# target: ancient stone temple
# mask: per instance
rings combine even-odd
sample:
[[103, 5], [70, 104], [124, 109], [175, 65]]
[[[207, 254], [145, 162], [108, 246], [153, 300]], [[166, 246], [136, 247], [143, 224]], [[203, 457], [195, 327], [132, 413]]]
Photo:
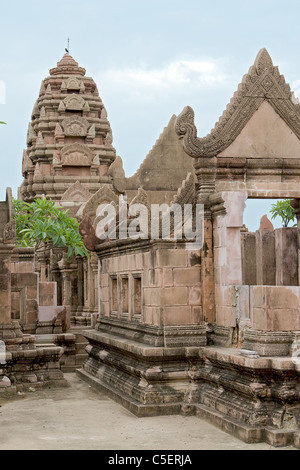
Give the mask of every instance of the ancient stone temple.
[[[42, 255], [29, 248], [17, 248], [11, 191], [7, 190], [7, 200], [0, 203], [0, 390], [23, 390], [31, 384], [64, 384], [62, 373], [76, 370], [79, 376], [121, 403], [138, 416], [180, 413], [202, 417], [249, 442], [266, 441], [274, 445], [293, 444], [300, 448], [300, 369], [298, 356], [300, 345], [300, 241], [300, 105], [266, 50], [262, 49], [214, 129], [205, 137], [198, 137], [192, 108], [186, 107], [179, 116], [172, 116], [156, 142], [134, 175], [126, 177], [123, 165], [112, 144], [112, 133], [105, 109], [95, 83], [69, 54], [65, 55], [42, 83], [29, 126], [22, 168], [24, 178], [18, 196], [27, 202], [46, 197], [65, 207], [80, 223], [80, 231], [91, 258], [76, 257], [68, 258], [64, 250], [50, 250]], [[265, 215], [256, 232], [249, 232], [243, 219], [247, 199], [290, 198], [298, 223], [297, 227], [275, 229]]]
[[[129, 178], [125, 177], [121, 158], [117, 155], [112, 143], [112, 133], [105, 108], [100, 97], [95, 83], [69, 54], [65, 54], [56, 67], [50, 70], [50, 75], [42, 81], [38, 99], [34, 105], [27, 135], [27, 147], [23, 153], [22, 171], [24, 179], [19, 190], [19, 198], [30, 203], [36, 198], [49, 198], [69, 210], [70, 215], [81, 221], [88, 216], [97, 220], [97, 209], [100, 204], [116, 202], [118, 206], [120, 196], [131, 201], [140, 196], [140, 191], [147, 191], [147, 201], [157, 203], [170, 202], [189, 171], [195, 179], [193, 166], [177, 138], [174, 126], [176, 115], [172, 118], [136, 173]], [[93, 250], [89, 259], [78, 256], [70, 258], [61, 249], [52, 249], [38, 254], [29, 249], [23, 249], [22, 254], [14, 257], [16, 274], [19, 268], [21, 256], [30, 268], [24, 279], [38, 277], [39, 300], [35, 291], [33, 298], [26, 301], [34, 305], [28, 313], [24, 307], [24, 287], [20, 275], [15, 274], [16, 284], [12, 293], [13, 316], [21, 321], [22, 332], [38, 335], [38, 341], [44, 342], [47, 334], [47, 340], [64, 348], [64, 355], [61, 362], [65, 371], [74, 370], [86, 356], [84, 348], [86, 341], [81, 335], [81, 330], [95, 326], [99, 313], [99, 300], [98, 259]], [[164, 173], [172, 177], [166, 180]], [[161, 157], [162, 151], [164, 156], [163, 163]]]
[[[212, 132], [204, 138], [197, 137], [193, 108], [186, 107], [180, 116], [172, 118], [168, 131], [169, 143], [172, 142], [173, 160], [166, 159], [176, 168], [180, 160], [183, 164], [170, 183], [170, 175], [161, 173], [157, 189], [155, 168], [165, 165], [165, 147], [157, 156], [155, 165], [150, 165], [151, 152], [133, 180], [125, 177], [119, 160], [112, 189], [103, 189], [97, 204], [86, 203], [80, 228], [87, 247], [97, 255], [99, 266], [99, 318], [97, 327], [84, 333], [89, 342], [87, 349], [89, 356], [77, 374], [108, 394], [139, 416], [173, 413], [195, 414], [250, 442], [266, 441], [274, 445], [294, 444], [299, 447], [300, 391], [298, 352], [300, 329], [299, 244], [300, 216], [300, 106], [266, 50], [262, 49]], [[275, 230], [264, 218], [256, 233], [248, 232], [244, 225], [243, 216], [247, 198], [291, 198], [298, 220], [298, 228]], [[201, 245], [190, 243], [185, 234], [167, 239], [161, 236], [168, 217], [174, 234], [183, 227], [172, 209], [175, 205], [183, 213], [186, 206], [192, 207], [192, 219], [201, 213], [202, 224], [198, 228], [203, 236]], [[136, 223], [136, 205], [146, 207], [150, 214], [154, 203], [169, 203], [158, 218], [162, 225], [155, 237], [148, 230], [151, 220], [143, 224], [139, 217]], [[117, 214], [116, 222], [112, 217], [106, 224], [106, 237], [99, 229], [100, 215], [104, 203], [112, 206]], [[136, 237], [129, 237], [129, 227], [135, 232]]]
[[[23, 315], [35, 315], [33, 311], [38, 305], [37, 293], [38, 289], [38, 274], [30, 271], [31, 266], [27, 259], [22, 258], [22, 250], [16, 246], [16, 228], [11, 191], [8, 187], [6, 201], [0, 202], [0, 320], [0, 393], [12, 393], [21, 392], [31, 389], [37, 389], [54, 385], [66, 385], [61, 368], [60, 359], [63, 353], [63, 348], [55, 345], [36, 344], [36, 336], [21, 331], [21, 318], [16, 318], [13, 307], [14, 301], [13, 294], [18, 291], [22, 291], [22, 303]], [[16, 268], [16, 257], [19, 261]]]

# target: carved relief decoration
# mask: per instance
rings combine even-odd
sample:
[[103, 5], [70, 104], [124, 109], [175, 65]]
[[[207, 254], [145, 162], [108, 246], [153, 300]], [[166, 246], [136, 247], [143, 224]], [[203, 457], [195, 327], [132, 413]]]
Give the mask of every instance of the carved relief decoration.
[[92, 153], [90, 149], [84, 145], [77, 143], [66, 145], [61, 151], [61, 164], [67, 166], [91, 166], [92, 158]]
[[119, 197], [114, 193], [109, 185], [104, 184], [88, 201], [85, 206], [83, 210], [83, 216], [88, 215], [92, 221], [95, 219], [97, 212], [98, 206], [104, 204], [108, 204], [108, 205], [112, 204], [113, 206], [117, 207], [119, 203]]
[[84, 99], [80, 96], [76, 94], [71, 94], [66, 97], [63, 102], [65, 106], [66, 109], [75, 111], [82, 110], [85, 104], [85, 103]]
[[33, 140], [37, 138], [37, 135], [31, 124], [32, 123], [29, 123], [27, 135], [27, 144], [30, 145], [32, 141]]
[[123, 193], [125, 192], [126, 186], [126, 182], [125, 173], [123, 168], [123, 164], [122, 160], [120, 156], [117, 156], [113, 163], [111, 165], [109, 169], [109, 174], [112, 178], [114, 187], [118, 192]]
[[86, 136], [88, 131], [89, 123], [86, 119], [79, 116], [73, 116], [68, 118], [67, 118], [62, 121], [62, 128], [63, 126], [65, 136]]
[[53, 155], [53, 159], [52, 161], [53, 165], [60, 165], [61, 163], [60, 156], [59, 158], [59, 153], [58, 151], [54, 151]]
[[266, 49], [261, 49], [256, 58], [254, 65], [250, 68], [248, 73], [244, 76], [242, 81], [223, 114], [212, 130], [210, 134], [202, 138], [197, 138], [197, 129], [194, 123], [194, 112], [192, 108], [187, 106], [177, 118], [175, 122], [175, 129], [177, 133], [183, 140], [183, 145], [187, 154], [194, 158], [201, 157], [211, 157], [216, 155], [225, 149], [233, 142], [262, 103], [266, 99], [274, 109], [297, 136], [300, 139], [300, 105], [295, 100], [289, 86], [286, 82], [284, 76], [279, 73], [278, 67], [274, 67], [271, 58]]
[[88, 134], [91, 138], [95, 138], [96, 134], [95, 124], [92, 124], [89, 129]]
[[61, 197], [61, 201], [83, 202], [84, 202], [88, 201], [91, 197], [91, 193], [78, 181], [77, 181], [71, 185], [65, 192]]
[[3, 237], [4, 241], [8, 241], [13, 242], [16, 240], [16, 221], [14, 220], [10, 221], [5, 225], [3, 232]]
[[66, 88], [70, 90], [78, 90], [80, 89], [80, 85], [78, 81], [75, 77], [70, 77], [66, 82]]
[[105, 143], [106, 146], [111, 147], [113, 142], [113, 137], [111, 129], [107, 134], [106, 136]]
[[32, 169], [33, 169], [33, 165], [32, 161], [28, 155], [28, 154], [26, 150], [23, 151], [22, 168], [22, 173], [24, 176], [24, 173]]
[[138, 192], [134, 198], [132, 200], [129, 205], [130, 206], [134, 205], [135, 204], [140, 204], [146, 207], [147, 207], [148, 210], [150, 210], [150, 206], [149, 201], [147, 194], [147, 193], [144, 189], [140, 187], [138, 190]]
[[185, 180], [184, 179], [180, 188], [179, 188], [170, 205], [171, 206], [174, 204], [180, 204], [182, 207], [186, 204], [193, 204], [195, 201], [195, 178], [193, 174], [189, 172]]
[[100, 164], [100, 157], [99, 152], [97, 152], [94, 158], [92, 163], [94, 164], [92, 165], [96, 165], [99, 166]]

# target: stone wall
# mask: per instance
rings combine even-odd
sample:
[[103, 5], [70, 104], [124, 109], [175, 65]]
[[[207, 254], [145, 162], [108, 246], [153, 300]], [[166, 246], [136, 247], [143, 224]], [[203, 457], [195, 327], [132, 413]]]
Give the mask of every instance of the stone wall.
[[255, 233], [245, 232], [241, 232], [242, 244], [242, 260], [243, 284], [248, 285], [278, 285], [295, 286], [299, 285], [298, 278], [298, 251], [297, 228], [288, 227], [274, 230], [260, 230]]
[[196, 341], [198, 326], [203, 323], [201, 306], [200, 285], [199, 252], [194, 252], [173, 244], [147, 244], [140, 250], [135, 249], [119, 255], [115, 254], [112, 256], [100, 255], [100, 276], [99, 283], [101, 292], [100, 299], [100, 322], [121, 323], [125, 329], [123, 334], [126, 334], [126, 328], [139, 328], [145, 332], [149, 329], [161, 331], [161, 339], [165, 344], [169, 341], [187, 341], [191, 344]]

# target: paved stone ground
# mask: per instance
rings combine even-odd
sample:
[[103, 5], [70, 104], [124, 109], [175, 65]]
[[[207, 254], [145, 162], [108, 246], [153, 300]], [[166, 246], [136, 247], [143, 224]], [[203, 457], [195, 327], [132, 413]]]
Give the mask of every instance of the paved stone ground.
[[[70, 387], [32, 392], [28, 392], [11, 400], [0, 400], [0, 450], [184, 450], [275, 450], [267, 444], [247, 444], [237, 439], [202, 420], [196, 417], [170, 416], [143, 418], [137, 418], [125, 409], [105, 395], [95, 391], [87, 384], [81, 380], [74, 374], [65, 374]], [[294, 448], [283, 448], [289, 450]]]

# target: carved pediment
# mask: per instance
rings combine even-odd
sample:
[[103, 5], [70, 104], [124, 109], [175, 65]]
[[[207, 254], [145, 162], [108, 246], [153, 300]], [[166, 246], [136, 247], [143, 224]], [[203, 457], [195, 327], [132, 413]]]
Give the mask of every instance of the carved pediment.
[[99, 206], [105, 204], [109, 205], [111, 204], [117, 207], [119, 203], [119, 199], [117, 195], [112, 190], [109, 185], [103, 185], [89, 200], [86, 204], [83, 210], [83, 217], [87, 215], [89, 216], [91, 220], [94, 220], [97, 214], [97, 210]]
[[78, 80], [74, 77], [70, 77], [66, 82], [66, 88], [69, 90], [79, 90], [80, 88], [80, 84]]
[[91, 166], [92, 158], [92, 154], [91, 150], [84, 145], [77, 143], [65, 146], [61, 151], [61, 164], [64, 166]]
[[184, 149], [187, 154], [195, 158], [200, 157], [211, 157], [215, 156], [226, 149], [236, 139], [248, 122], [264, 101], [268, 102], [299, 139], [300, 137], [300, 106], [295, 100], [289, 86], [285, 81], [284, 77], [279, 73], [278, 67], [274, 67], [271, 58], [266, 49], [261, 49], [253, 65], [246, 74], [229, 104], [212, 131], [206, 137], [200, 138], [197, 137], [197, 129], [194, 123], [194, 112], [192, 108], [188, 106], [181, 113], [176, 120], [175, 125], [176, 132], [183, 140]]
[[74, 116], [67, 118], [62, 121], [62, 126], [64, 130], [64, 135], [67, 136], [86, 136], [88, 132], [89, 123], [86, 119], [79, 116]]
[[78, 181], [77, 181], [71, 185], [68, 189], [62, 196], [61, 201], [84, 202], [88, 201], [91, 197], [91, 193]]
[[80, 96], [76, 94], [71, 94], [66, 97], [63, 102], [67, 110], [71, 110], [78, 111], [83, 110], [85, 103], [84, 99]]

